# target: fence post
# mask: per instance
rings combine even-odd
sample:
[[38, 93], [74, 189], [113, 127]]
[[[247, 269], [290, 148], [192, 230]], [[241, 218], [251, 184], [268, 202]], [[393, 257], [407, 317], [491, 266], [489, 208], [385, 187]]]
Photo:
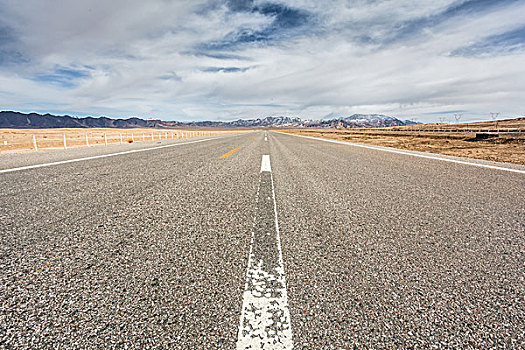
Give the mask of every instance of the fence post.
[[143, 142], [145, 142], [145, 133], [143, 133]]
[[121, 132], [120, 134], [120, 144], [122, 144], [123, 143], [122, 134]]
[[133, 144], [134, 142], [134, 137], [133, 133], [131, 133], [131, 138]]
[[67, 149], [66, 139], [66, 135], [64, 132], [63, 137], [63, 143], [64, 149]]
[[152, 141], [154, 141], [154, 134], [152, 131], [151, 135], [152, 137]]
[[104, 135], [105, 146], [107, 146], [107, 136], [105, 132]]
[[37, 151], [38, 151], [37, 143], [36, 140], [35, 135], [32, 135], [33, 141], [34, 150]]
[[86, 146], [89, 146], [88, 134], [86, 132]]

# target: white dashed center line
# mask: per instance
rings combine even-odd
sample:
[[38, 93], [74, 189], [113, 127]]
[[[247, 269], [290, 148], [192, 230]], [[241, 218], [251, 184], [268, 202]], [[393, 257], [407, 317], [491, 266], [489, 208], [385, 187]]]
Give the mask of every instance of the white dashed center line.
[[271, 168], [270, 159], [269, 155], [264, 155], [262, 156], [261, 167], [261, 173], [266, 172], [270, 172], [271, 174]]
[[260, 181], [257, 196], [257, 207], [250, 249], [246, 279], [237, 345], [237, 350], [278, 349], [293, 349], [292, 333], [281, 247], [273, 181], [269, 155], [263, 155], [261, 165]]

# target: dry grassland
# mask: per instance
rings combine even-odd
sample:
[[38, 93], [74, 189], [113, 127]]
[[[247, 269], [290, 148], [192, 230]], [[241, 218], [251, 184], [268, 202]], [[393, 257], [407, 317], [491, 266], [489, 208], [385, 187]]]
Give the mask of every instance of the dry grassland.
[[407, 132], [386, 130], [382, 131], [377, 129], [370, 131], [347, 129], [343, 130], [333, 129], [295, 129], [291, 130], [281, 130], [290, 133], [367, 144], [441, 154], [453, 156], [466, 157], [492, 161], [525, 164], [525, 133], [500, 133], [485, 139], [477, 138], [476, 133], [456, 132]]
[[0, 154], [28, 152], [34, 151], [33, 135], [35, 136], [37, 147], [39, 151], [43, 150], [64, 149], [64, 134], [66, 138], [66, 147], [68, 148], [101, 145], [110, 144], [145, 142], [160, 141], [160, 140], [190, 138], [205, 136], [211, 136], [239, 132], [234, 130], [192, 129], [129, 129], [95, 128], [84, 129], [72, 128], [65, 128], [61, 129], [0, 129]]

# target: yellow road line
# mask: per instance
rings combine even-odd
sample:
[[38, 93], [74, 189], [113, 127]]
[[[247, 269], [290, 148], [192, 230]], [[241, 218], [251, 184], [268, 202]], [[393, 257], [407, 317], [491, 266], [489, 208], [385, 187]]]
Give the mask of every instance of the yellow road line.
[[240, 146], [236, 148], [221, 156], [220, 159], [224, 159], [227, 158], [232, 155], [236, 152], [242, 148], [242, 146]]

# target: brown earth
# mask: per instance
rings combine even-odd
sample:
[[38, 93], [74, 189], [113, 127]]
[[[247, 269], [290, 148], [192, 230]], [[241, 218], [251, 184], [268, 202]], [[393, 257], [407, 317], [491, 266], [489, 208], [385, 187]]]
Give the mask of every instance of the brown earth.
[[[371, 131], [351, 129], [338, 130], [330, 129], [302, 129], [280, 130], [289, 133], [347, 141], [351, 142], [375, 145], [455, 156], [480, 159], [492, 161], [525, 164], [525, 133], [491, 133], [487, 139], [482, 139], [479, 133], [477, 138], [475, 132], [433, 132], [395, 131], [386, 128], [382, 130], [375, 129]], [[525, 123], [525, 118], [521, 125]]]
[[461, 123], [457, 124], [441, 123], [415, 124], [414, 125], [386, 128], [384, 129], [397, 130], [427, 130], [431, 131], [435, 130], [456, 131], [487, 132], [525, 132], [525, 118], [522, 117], [517, 118], [493, 121], [486, 121], [471, 123]]

